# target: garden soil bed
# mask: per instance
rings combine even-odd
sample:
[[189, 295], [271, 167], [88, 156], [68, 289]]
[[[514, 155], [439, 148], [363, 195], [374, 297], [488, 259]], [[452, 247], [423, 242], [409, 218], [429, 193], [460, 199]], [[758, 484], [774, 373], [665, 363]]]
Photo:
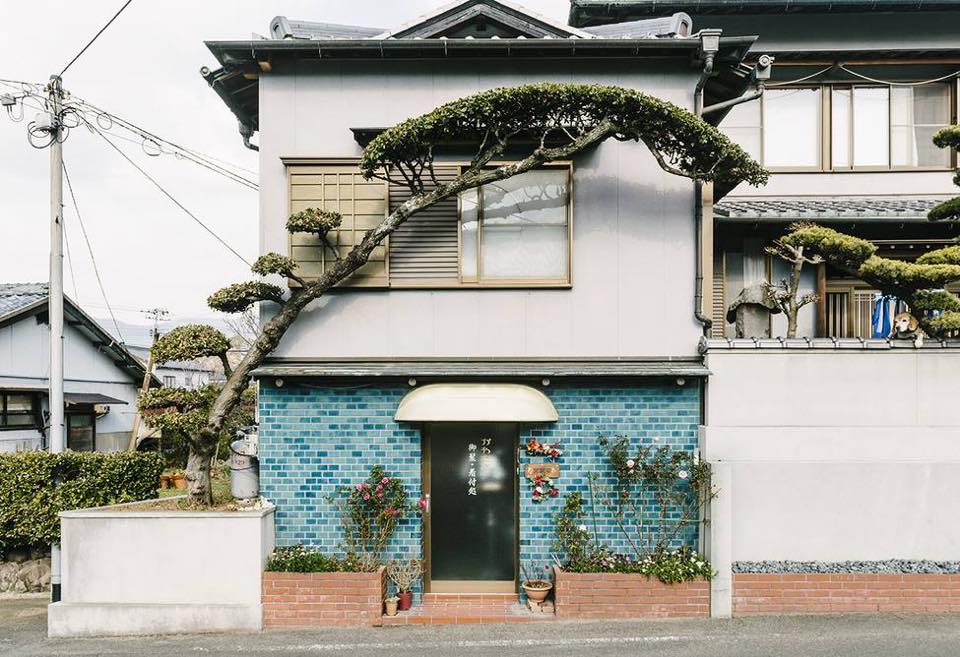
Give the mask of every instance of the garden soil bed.
[[656, 579], [637, 574], [597, 573], [570, 573], [555, 567], [555, 613], [558, 618], [575, 619], [580, 618], [603, 619], [658, 618], [707, 618], [710, 612], [710, 583], [702, 579], [676, 584], [665, 584]]

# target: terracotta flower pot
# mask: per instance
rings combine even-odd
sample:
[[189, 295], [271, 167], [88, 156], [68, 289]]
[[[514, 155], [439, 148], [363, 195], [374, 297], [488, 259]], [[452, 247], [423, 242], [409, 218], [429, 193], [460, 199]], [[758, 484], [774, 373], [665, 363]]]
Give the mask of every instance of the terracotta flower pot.
[[523, 582], [523, 588], [528, 599], [535, 603], [540, 603], [544, 601], [552, 588], [552, 584], [545, 580]]
[[387, 616], [394, 616], [397, 614], [398, 610], [399, 599], [396, 597], [392, 597], [385, 600], [385, 611]]
[[410, 609], [412, 605], [413, 596], [412, 591], [404, 591], [398, 593], [398, 609], [401, 611], [406, 611]]
[[188, 488], [187, 479], [182, 475], [171, 475], [171, 481], [175, 488], [185, 490]]
[[171, 480], [170, 476], [166, 475], [160, 475], [159, 484], [160, 489], [168, 489], [171, 484]]

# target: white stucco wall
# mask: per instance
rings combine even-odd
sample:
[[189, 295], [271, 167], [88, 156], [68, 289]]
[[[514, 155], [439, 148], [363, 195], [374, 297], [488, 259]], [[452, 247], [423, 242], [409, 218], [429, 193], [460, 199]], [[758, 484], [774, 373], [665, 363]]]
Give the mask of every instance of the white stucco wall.
[[132, 504], [107, 509], [80, 510], [61, 513], [62, 541], [62, 601], [49, 606], [48, 632], [51, 637], [257, 630], [261, 628], [261, 575], [266, 559], [274, 547], [274, 506], [261, 511], [221, 512], [137, 512]]
[[[303, 314], [274, 355], [278, 357], [617, 357], [694, 355], [700, 330], [693, 317], [694, 235], [693, 183], [662, 172], [642, 145], [610, 141], [575, 159], [573, 199], [573, 287], [568, 290], [422, 290], [352, 291], [330, 295]], [[280, 157], [352, 157], [362, 153], [348, 128], [389, 126], [455, 98], [492, 87], [545, 81], [607, 83], [632, 87], [691, 108], [697, 70], [684, 65], [659, 62], [535, 62], [518, 60], [504, 63], [464, 62], [303, 63], [293, 71], [278, 65], [260, 79], [261, 251], [287, 252], [287, 236], [284, 226], [288, 211], [286, 172]]]
[[[68, 324], [64, 330], [64, 390], [68, 393], [97, 393], [128, 402], [124, 405], [111, 405], [108, 413], [97, 420], [97, 447], [100, 452], [125, 448], [132, 428], [139, 383], [131, 378], [93, 345], [88, 338]], [[0, 389], [41, 389], [49, 386], [49, 329], [47, 324], [37, 322], [34, 317], [27, 317], [19, 321], [0, 328]], [[37, 430], [23, 431], [0, 431], [0, 451], [40, 448], [42, 438]], [[45, 394], [41, 402], [43, 410], [48, 410]]]
[[729, 601], [729, 568], [732, 561], [826, 561], [906, 559], [960, 560], [960, 525], [947, 520], [960, 512], [960, 409], [955, 398], [960, 385], [960, 350], [772, 350], [744, 349], [710, 349], [705, 362], [712, 373], [708, 386], [701, 452], [713, 465], [719, 494], [711, 509], [710, 552], [718, 577], [714, 604], [720, 612]]

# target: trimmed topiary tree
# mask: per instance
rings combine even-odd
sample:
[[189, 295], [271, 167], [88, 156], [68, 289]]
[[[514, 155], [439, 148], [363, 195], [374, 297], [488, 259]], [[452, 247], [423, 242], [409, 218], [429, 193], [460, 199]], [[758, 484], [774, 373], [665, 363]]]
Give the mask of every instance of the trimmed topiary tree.
[[[285, 292], [276, 285], [255, 281], [231, 285], [209, 297], [210, 307], [227, 312], [241, 312], [262, 300], [279, 306], [235, 369], [210, 407], [205, 423], [190, 441], [191, 450], [186, 473], [193, 502], [210, 503], [209, 464], [225, 421], [240, 402], [251, 373], [272, 352], [303, 309], [364, 265], [378, 245], [413, 215], [462, 192], [530, 171], [547, 163], [569, 157], [611, 138], [645, 144], [663, 171], [703, 182], [713, 181], [732, 186], [744, 181], [757, 186], [767, 181], [766, 171], [719, 131], [695, 115], [668, 102], [628, 89], [612, 86], [569, 84], [537, 84], [486, 91], [448, 103], [426, 114], [405, 121], [377, 136], [364, 150], [359, 167], [366, 178], [380, 178], [409, 188], [411, 196], [368, 232], [347, 254], [337, 257], [321, 275], [308, 281], [298, 275], [292, 260], [276, 253], [262, 256], [253, 267], [256, 274], [280, 274], [297, 284]], [[441, 143], [475, 143], [470, 163], [453, 179], [441, 183], [434, 174], [434, 151]], [[326, 235], [340, 224], [340, 214], [312, 208], [289, 217], [288, 231], [313, 233], [330, 249]], [[490, 164], [509, 152], [516, 160], [508, 164]]]
[[[960, 247], [952, 246], [927, 253], [911, 263], [876, 256], [876, 247], [868, 241], [841, 233], [835, 230], [813, 224], [803, 224], [795, 226], [781, 241], [791, 246], [804, 248], [807, 252], [820, 255], [827, 263], [862, 280], [886, 294], [893, 295], [906, 302], [926, 333], [935, 337], [942, 337], [945, 333], [960, 329], [960, 298], [942, 288], [948, 283], [960, 281]], [[924, 311], [940, 311], [934, 318], [924, 316]]]

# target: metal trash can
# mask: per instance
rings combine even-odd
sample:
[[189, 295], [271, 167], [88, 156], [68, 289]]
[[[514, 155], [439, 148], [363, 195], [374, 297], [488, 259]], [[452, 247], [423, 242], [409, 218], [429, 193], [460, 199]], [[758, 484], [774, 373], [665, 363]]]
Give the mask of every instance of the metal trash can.
[[248, 438], [233, 441], [230, 446], [231, 493], [235, 499], [251, 499], [259, 496], [259, 461], [257, 455], [257, 442]]

